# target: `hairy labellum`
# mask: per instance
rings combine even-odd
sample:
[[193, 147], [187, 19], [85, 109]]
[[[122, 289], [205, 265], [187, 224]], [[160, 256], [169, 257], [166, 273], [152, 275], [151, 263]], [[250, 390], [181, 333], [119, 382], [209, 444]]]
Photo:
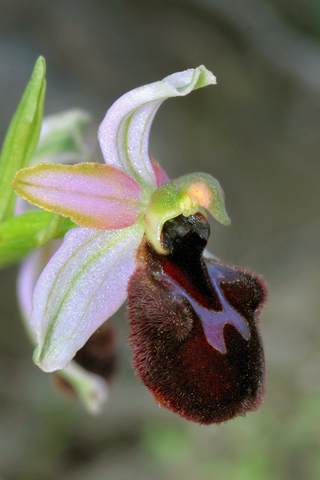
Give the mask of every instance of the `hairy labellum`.
[[261, 402], [264, 389], [264, 358], [262, 344], [256, 323], [258, 314], [265, 298], [265, 288], [260, 279], [244, 271], [226, 266], [216, 261], [203, 258], [203, 253], [209, 234], [209, 227], [205, 218], [199, 213], [186, 218], [182, 215], [165, 223], [163, 230], [163, 243], [170, 253], [166, 255], [157, 253], [149, 242], [143, 241], [138, 250], [136, 261], [137, 267], [129, 282], [128, 288], [129, 304], [130, 340], [133, 352], [133, 364], [142, 381], [152, 393], [159, 404], [187, 419], [204, 424], [219, 423], [258, 408]]

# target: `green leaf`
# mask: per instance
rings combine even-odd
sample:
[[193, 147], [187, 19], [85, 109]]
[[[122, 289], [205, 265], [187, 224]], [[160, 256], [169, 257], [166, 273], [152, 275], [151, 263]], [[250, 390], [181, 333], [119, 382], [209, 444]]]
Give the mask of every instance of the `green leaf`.
[[0, 224], [0, 268], [1, 268], [17, 261], [30, 252], [32, 249], [42, 245], [53, 238], [58, 238], [63, 237], [68, 230], [76, 226], [71, 220], [63, 218], [56, 214], [51, 212], [41, 211], [31, 211], [17, 217], [14, 217]]
[[43, 57], [39, 57], [35, 65], [32, 75], [17, 109], [11, 121], [4, 141], [0, 158], [0, 221], [8, 219], [12, 217], [16, 198], [16, 194], [11, 190], [11, 183], [16, 172], [20, 169], [28, 165], [32, 155], [36, 147], [39, 137], [42, 119], [46, 85], [45, 76], [45, 61]]

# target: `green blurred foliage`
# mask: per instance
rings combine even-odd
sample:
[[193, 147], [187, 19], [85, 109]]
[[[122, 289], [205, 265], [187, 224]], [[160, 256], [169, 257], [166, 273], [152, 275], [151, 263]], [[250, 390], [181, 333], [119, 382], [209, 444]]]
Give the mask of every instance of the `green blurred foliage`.
[[10, 265], [20, 260], [35, 248], [42, 246], [53, 238], [62, 238], [68, 230], [76, 225], [70, 219], [66, 219], [54, 213], [43, 211], [31, 211], [17, 217], [12, 218], [0, 223], [0, 268]]
[[298, 479], [303, 478], [309, 479], [318, 478], [320, 473], [318, 460], [320, 429], [319, 423], [314, 420], [320, 415], [320, 390], [307, 397], [296, 398], [294, 410], [287, 419], [276, 409], [266, 404], [258, 414], [249, 414], [245, 418], [234, 420], [219, 427], [204, 428], [205, 432], [184, 424], [174, 426], [167, 422], [150, 422], [144, 426], [142, 438], [143, 448], [165, 472], [165, 479], [205, 480], [211, 478], [222, 480], [254, 480], [258, 478], [262, 480]]
[[29, 162], [38, 142], [41, 127], [43, 112], [46, 86], [45, 73], [45, 61], [43, 57], [39, 57], [36, 63], [32, 74], [18, 107], [11, 121], [2, 147], [0, 161], [0, 220], [7, 220], [13, 216], [16, 196], [10, 187], [14, 176], [17, 171], [22, 168], [28, 166]]

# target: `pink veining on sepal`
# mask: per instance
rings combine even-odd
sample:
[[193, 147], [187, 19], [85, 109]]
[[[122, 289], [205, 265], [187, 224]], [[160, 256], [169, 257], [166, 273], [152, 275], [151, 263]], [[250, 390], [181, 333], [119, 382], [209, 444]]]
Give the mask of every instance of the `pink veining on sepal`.
[[141, 188], [137, 182], [124, 172], [112, 167], [95, 163], [83, 163], [78, 165], [39, 164], [18, 172], [13, 183], [13, 188], [20, 196], [42, 208], [69, 217], [80, 226], [105, 230], [128, 227], [137, 220], [141, 207]]

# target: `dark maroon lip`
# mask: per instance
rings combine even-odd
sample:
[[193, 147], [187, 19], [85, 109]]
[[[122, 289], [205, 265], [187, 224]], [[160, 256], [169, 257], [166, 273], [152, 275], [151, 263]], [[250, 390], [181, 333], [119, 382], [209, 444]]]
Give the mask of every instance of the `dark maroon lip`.
[[223, 331], [226, 324], [233, 325], [243, 337], [244, 339], [248, 341], [250, 337], [250, 331], [246, 319], [239, 314], [225, 299], [219, 285], [219, 279], [224, 280], [223, 275], [212, 276], [212, 286], [219, 298], [221, 304], [221, 308], [218, 311], [203, 307], [197, 300], [190, 295], [178, 284], [173, 280], [167, 276], [159, 274], [158, 281], [164, 284], [176, 294], [184, 297], [189, 303], [200, 320], [202, 324], [208, 343], [222, 354], [227, 354]]
[[257, 409], [261, 403], [264, 387], [264, 358], [262, 344], [256, 322], [258, 313], [265, 298], [265, 289], [261, 281], [247, 272], [202, 257], [209, 233], [206, 219], [201, 215], [170, 220], [169, 228], [164, 227], [164, 240], [170, 248], [169, 255], [159, 255], [145, 239], [138, 249], [136, 270], [130, 279], [128, 287], [128, 311], [130, 327], [130, 342], [133, 354], [133, 363], [137, 373], [159, 404], [189, 420], [205, 424], [219, 423]]

